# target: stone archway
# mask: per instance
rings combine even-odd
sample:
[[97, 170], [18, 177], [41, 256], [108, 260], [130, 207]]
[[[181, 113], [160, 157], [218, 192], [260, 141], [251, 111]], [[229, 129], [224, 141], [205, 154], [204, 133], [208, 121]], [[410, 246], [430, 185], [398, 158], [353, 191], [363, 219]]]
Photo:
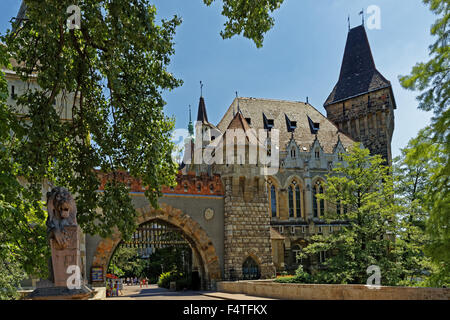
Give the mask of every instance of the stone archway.
[[[138, 225], [155, 220], [163, 221], [181, 229], [195, 252], [198, 256], [201, 263], [201, 272], [203, 275], [202, 287], [206, 289], [211, 287], [215, 281], [219, 281], [221, 277], [219, 259], [216, 253], [216, 250], [211, 240], [204, 229], [194, 220], [188, 215], [184, 213], [179, 209], [175, 208], [163, 203], [159, 209], [154, 209], [149, 206], [135, 210], [139, 213], [138, 220]], [[110, 260], [116, 248], [121, 240], [120, 234], [116, 231], [111, 237], [103, 239], [99, 242], [95, 251], [93, 259], [93, 266], [98, 267], [103, 267], [104, 272], [106, 272]]]

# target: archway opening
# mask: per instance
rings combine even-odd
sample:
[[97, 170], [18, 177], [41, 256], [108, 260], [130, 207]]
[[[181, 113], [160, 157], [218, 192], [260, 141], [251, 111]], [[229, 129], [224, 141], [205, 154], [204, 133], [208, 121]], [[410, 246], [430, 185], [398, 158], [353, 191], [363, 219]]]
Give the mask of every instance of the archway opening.
[[252, 257], [248, 257], [244, 262], [242, 266], [243, 279], [246, 280], [253, 280], [260, 279], [261, 275], [260, 267], [257, 263]]
[[[110, 287], [114, 288], [114, 284], [121, 281], [113, 279], [120, 278], [123, 286], [138, 285], [145, 288], [150, 283], [167, 289], [171, 288], [171, 283], [175, 283], [175, 290], [200, 290], [205, 280], [205, 270], [202, 259], [192, 239], [185, 234], [181, 228], [162, 220], [156, 219], [140, 224], [129, 241], [121, 240], [117, 245], [109, 260], [107, 272], [111, 280], [107, 280]], [[113, 296], [117, 294], [117, 288], [115, 293], [111, 290]]]

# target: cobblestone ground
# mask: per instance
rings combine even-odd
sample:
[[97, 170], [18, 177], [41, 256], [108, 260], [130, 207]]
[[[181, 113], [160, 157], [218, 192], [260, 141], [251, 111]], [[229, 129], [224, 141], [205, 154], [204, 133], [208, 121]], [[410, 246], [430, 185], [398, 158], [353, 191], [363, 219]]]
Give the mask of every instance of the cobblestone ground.
[[225, 300], [271, 300], [266, 298], [248, 296], [243, 294], [230, 294], [217, 292], [203, 291], [181, 291], [173, 292], [163, 288], [159, 288], [156, 284], [151, 284], [146, 287], [134, 286], [124, 286], [124, 289], [119, 297], [108, 297], [107, 300]]

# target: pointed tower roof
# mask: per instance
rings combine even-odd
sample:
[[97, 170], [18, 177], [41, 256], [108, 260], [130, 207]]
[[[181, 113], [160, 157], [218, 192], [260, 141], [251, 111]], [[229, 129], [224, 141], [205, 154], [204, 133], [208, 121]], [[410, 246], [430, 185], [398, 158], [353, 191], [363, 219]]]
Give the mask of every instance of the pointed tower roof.
[[192, 123], [191, 112], [191, 105], [189, 105], [189, 118], [188, 131], [190, 136], [193, 136], [194, 134], [194, 128]]
[[376, 68], [365, 28], [362, 24], [349, 30], [339, 78], [339, 79], [333, 90], [327, 99], [324, 105], [325, 106], [353, 97], [391, 86], [391, 83], [385, 78], [381, 74]]
[[204, 98], [201, 96], [200, 98], [198, 110], [197, 121], [199, 121], [205, 124], [208, 123], [209, 123], [208, 120]]

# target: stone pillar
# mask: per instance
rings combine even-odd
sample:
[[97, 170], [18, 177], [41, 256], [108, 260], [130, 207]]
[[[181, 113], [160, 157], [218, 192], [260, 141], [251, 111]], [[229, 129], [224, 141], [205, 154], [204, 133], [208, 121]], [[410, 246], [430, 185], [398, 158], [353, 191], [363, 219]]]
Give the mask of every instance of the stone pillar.
[[64, 230], [66, 234], [68, 240], [68, 244], [66, 248], [61, 249], [54, 239], [50, 239], [50, 243], [52, 255], [52, 260], [54, 276], [54, 285], [57, 287], [67, 287], [67, 279], [72, 275], [67, 273], [68, 266], [74, 265], [80, 268], [80, 272], [81, 270], [80, 240], [81, 233], [78, 225], [75, 226], [66, 226]]

